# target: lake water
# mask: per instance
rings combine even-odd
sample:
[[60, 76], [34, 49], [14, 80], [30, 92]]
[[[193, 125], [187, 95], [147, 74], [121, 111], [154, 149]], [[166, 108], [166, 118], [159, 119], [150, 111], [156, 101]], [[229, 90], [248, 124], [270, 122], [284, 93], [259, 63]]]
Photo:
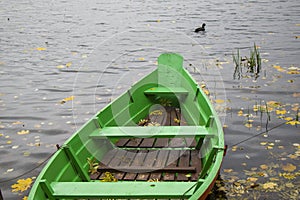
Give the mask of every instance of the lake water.
[[[92, 115], [146, 74], [155, 68], [156, 60], [160, 53], [168, 51], [180, 53], [184, 56], [186, 66], [199, 83], [205, 85], [224, 125], [226, 141], [229, 147], [221, 171], [221, 179], [212, 198], [229, 199], [297, 199], [300, 190], [299, 153], [299, 125], [295, 124], [299, 116], [300, 88], [299, 84], [300, 26], [300, 4], [298, 0], [206, 1], [102, 1], [26, 1], [22, 0], [14, 2], [4, 0], [0, 2], [0, 178], [0, 186], [4, 199], [22, 199], [29, 192], [11, 192], [11, 186], [19, 180], [37, 176], [42, 167], [36, 167], [49, 157], [56, 149], [55, 144], [62, 144], [68, 138]], [[239, 69], [240, 76], [234, 76], [235, 68], [232, 54], [239, 51], [242, 58], [249, 57], [255, 43], [263, 60], [261, 70], [256, 76], [245, 68]], [[206, 22], [206, 32], [197, 33], [192, 31]], [[247, 138], [260, 134], [248, 141]]]

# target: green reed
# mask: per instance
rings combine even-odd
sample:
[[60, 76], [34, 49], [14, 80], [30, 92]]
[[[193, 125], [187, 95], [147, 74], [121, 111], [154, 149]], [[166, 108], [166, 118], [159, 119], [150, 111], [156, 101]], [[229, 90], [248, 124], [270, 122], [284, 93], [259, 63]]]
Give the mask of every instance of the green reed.
[[258, 77], [261, 70], [261, 56], [259, 51], [255, 43], [254, 44], [253, 49], [250, 49], [250, 57], [244, 56], [244, 58], [240, 56], [240, 52], [238, 48], [236, 56], [234, 53], [232, 54], [233, 60], [235, 67], [234, 75], [234, 79], [243, 77], [243, 73], [242, 69], [245, 68], [246, 68], [248, 73], [249, 73], [256, 78]]

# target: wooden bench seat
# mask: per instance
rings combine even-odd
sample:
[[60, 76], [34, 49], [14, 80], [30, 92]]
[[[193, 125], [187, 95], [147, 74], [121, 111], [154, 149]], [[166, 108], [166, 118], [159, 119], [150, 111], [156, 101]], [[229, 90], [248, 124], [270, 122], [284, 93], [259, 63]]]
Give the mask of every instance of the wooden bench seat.
[[202, 138], [207, 137], [213, 137], [214, 135], [208, 132], [204, 126], [144, 126], [146, 127], [140, 126], [125, 126], [123, 127], [105, 127], [102, 129], [97, 129], [90, 134], [90, 137], [98, 139], [109, 138], [119, 138], [117, 139], [126, 138], [166, 138], [183, 137], [187, 138], [192, 137], [198, 137]]
[[165, 87], [159, 86], [161, 87], [155, 87], [145, 90], [144, 93], [146, 95], [154, 95], [169, 94], [173, 94], [178, 95], [176, 94], [184, 95], [188, 95], [189, 92], [184, 88], [182, 87]]

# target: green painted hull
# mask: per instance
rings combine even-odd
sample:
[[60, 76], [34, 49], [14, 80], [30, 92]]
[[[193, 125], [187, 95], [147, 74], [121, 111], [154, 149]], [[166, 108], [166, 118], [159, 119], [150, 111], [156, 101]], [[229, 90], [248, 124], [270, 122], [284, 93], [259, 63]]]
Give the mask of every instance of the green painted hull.
[[[158, 60], [158, 68], [134, 85], [126, 92], [97, 113], [64, 144], [49, 161], [35, 181], [30, 193], [28, 199], [33, 200], [56, 199], [136, 199], [161, 199], [165, 198], [190, 199], [205, 199], [219, 173], [224, 153], [224, 137], [221, 123], [209, 100], [189, 74], [182, 66], [183, 58], [177, 54], [162, 54]], [[111, 149], [116, 148], [115, 143], [121, 138], [168, 138], [173, 136], [194, 138], [197, 143], [196, 147], [201, 153], [202, 168], [198, 180], [185, 182], [173, 181], [148, 182], [134, 181], [102, 182], [98, 180], [91, 180], [89, 173], [89, 165], [86, 158], [95, 158], [100, 162]], [[163, 127], [159, 130], [136, 126], [140, 120], [146, 118], [154, 105], [160, 104], [162, 99], [168, 99], [167, 106], [179, 108], [185, 121], [185, 126], [169, 127]], [[123, 131], [116, 131], [116, 127], [125, 127]], [[127, 134], [126, 129], [132, 129], [132, 134]]]

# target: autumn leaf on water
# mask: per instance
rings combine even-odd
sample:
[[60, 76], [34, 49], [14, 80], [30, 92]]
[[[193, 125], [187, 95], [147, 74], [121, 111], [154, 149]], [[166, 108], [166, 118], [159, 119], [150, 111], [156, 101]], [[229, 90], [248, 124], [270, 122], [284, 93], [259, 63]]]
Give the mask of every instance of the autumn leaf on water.
[[289, 124], [295, 126], [295, 125], [299, 125], [300, 123], [300, 121], [293, 120], [291, 121], [286, 122], [286, 124]]
[[14, 184], [11, 186], [12, 190], [12, 192], [23, 192], [30, 188], [30, 187], [32, 183], [32, 179], [30, 178], [26, 178], [28, 179], [19, 179], [16, 184]]
[[41, 51], [45, 51], [47, 49], [44, 47], [37, 47], [36, 50]]
[[225, 100], [221, 99], [217, 99], [213, 101], [216, 102], [214, 103], [221, 104], [225, 102]]
[[277, 71], [281, 72], [285, 72], [287, 71], [280, 66], [278, 65], [273, 65], [274, 68], [278, 70]]
[[22, 135], [29, 134], [30, 131], [28, 130], [22, 130], [16, 133], [19, 135]]
[[276, 110], [276, 114], [278, 115], [282, 115], [286, 114], [286, 110]]
[[66, 66], [67, 68], [71, 66], [72, 64], [72, 62], [68, 62], [67, 64], [66, 62]]
[[64, 98], [62, 101], [59, 102], [62, 104], [67, 103], [65, 102], [72, 101], [74, 98], [74, 96], [72, 96]]
[[287, 164], [282, 166], [282, 169], [285, 171], [290, 172], [294, 172], [292, 171], [296, 170], [296, 166], [290, 163]]
[[278, 186], [277, 183], [272, 182], [268, 182], [263, 184], [263, 189], [267, 189], [265, 190], [270, 189], [276, 189], [274, 188]]
[[259, 166], [261, 167], [260, 168], [264, 170], [268, 169], [268, 166], [264, 164], [263, 164]]

